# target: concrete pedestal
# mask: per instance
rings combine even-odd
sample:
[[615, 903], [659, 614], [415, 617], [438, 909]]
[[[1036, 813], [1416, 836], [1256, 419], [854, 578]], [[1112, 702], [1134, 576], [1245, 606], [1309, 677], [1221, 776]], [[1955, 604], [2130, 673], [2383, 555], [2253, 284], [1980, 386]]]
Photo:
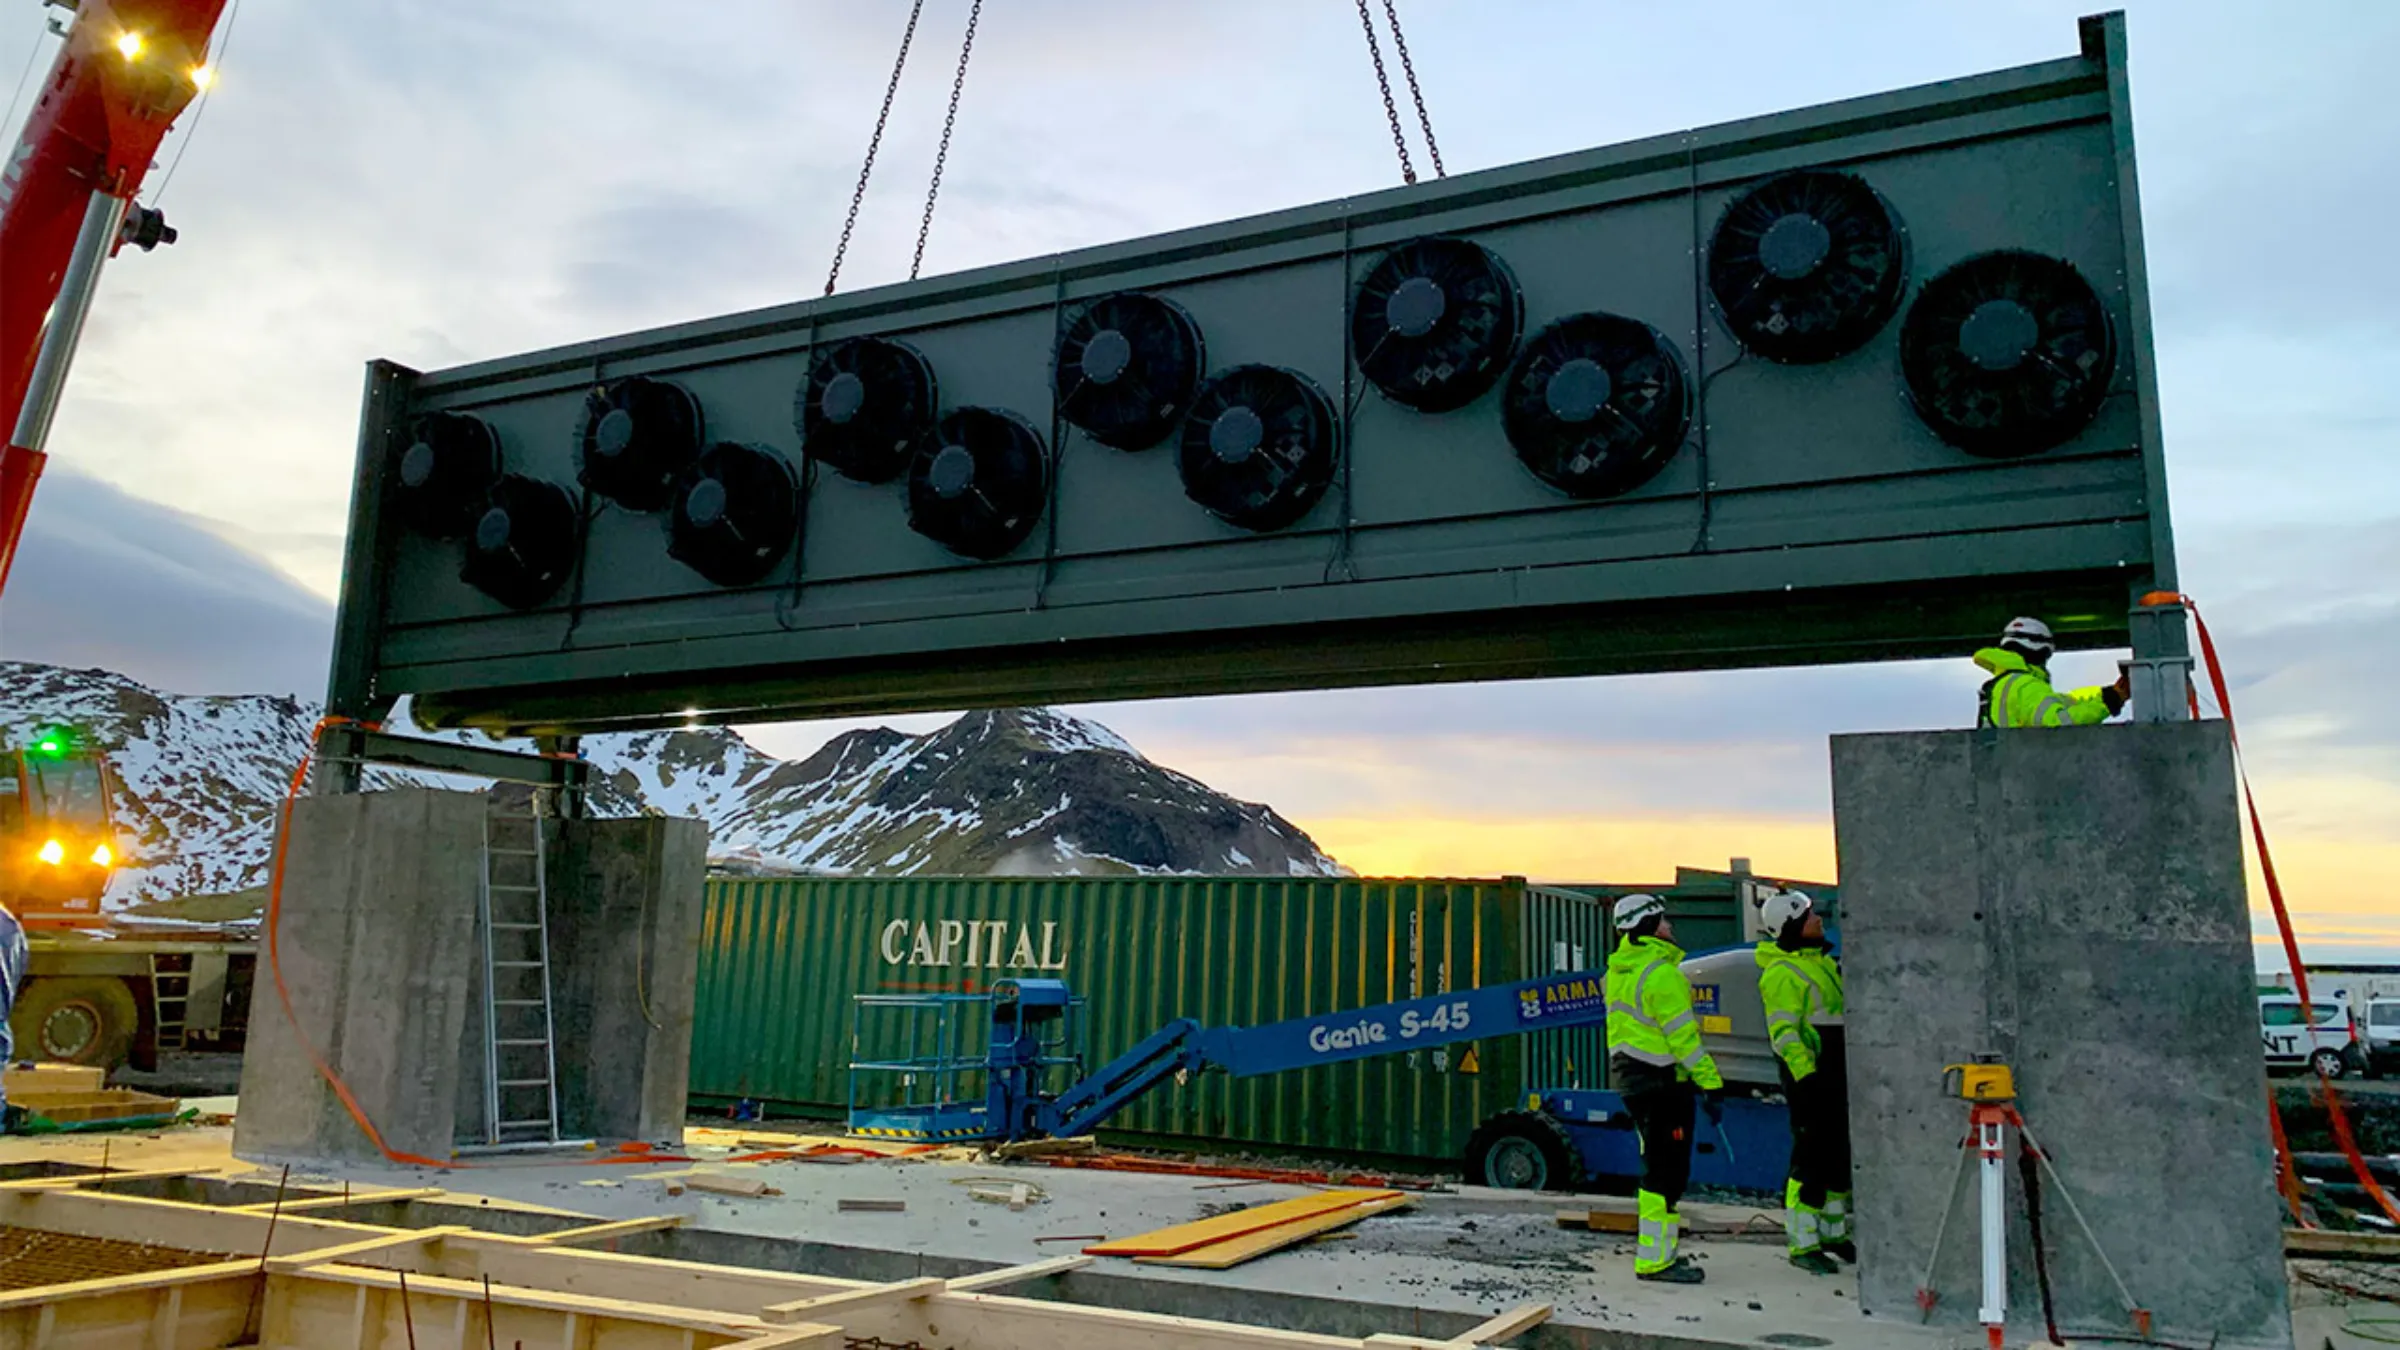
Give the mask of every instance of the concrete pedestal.
[[[1842, 904], [1862, 1307], [1874, 1316], [1915, 1321], [1917, 1290], [1946, 1209], [1956, 1203], [1933, 1275], [1935, 1324], [1972, 1325], [1979, 1302], [1977, 1199], [1972, 1170], [1951, 1190], [1968, 1108], [1942, 1092], [1942, 1066], [1994, 1051], [2016, 1069], [2020, 1106], [2126, 1284], [2166, 1339], [2287, 1350], [2291, 1341], [2230, 744], [2222, 722], [2012, 732], [1962, 732], [1836, 737], [1831, 751]], [[2118, 1292], [2045, 1175], [2042, 1212], [2060, 1329], [2068, 1334], [2133, 1334]], [[2040, 1333], [2042, 1314], [2014, 1153], [2007, 1177], [2010, 1341]]]
[[[289, 1016], [265, 959], [255, 988], [235, 1131], [236, 1155], [253, 1160], [373, 1160], [378, 1151], [326, 1081], [315, 1059], [333, 1070], [392, 1151], [440, 1159], [476, 1139], [483, 1116], [482, 949], [477, 923], [486, 803], [482, 794], [413, 790], [307, 797], [294, 805], [279, 918], [262, 941], [280, 967]], [[549, 821], [549, 926], [561, 1129], [569, 1137], [670, 1140], [680, 1132], [685, 1100], [707, 827], [697, 820]]]

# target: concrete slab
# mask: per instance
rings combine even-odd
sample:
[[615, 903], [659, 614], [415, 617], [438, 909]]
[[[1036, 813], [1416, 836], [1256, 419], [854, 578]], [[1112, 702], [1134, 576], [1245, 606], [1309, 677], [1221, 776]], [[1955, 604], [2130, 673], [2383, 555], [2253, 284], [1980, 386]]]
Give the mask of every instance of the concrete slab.
[[[1720, 1346], [1854, 1347], [1858, 1350], [1929, 1350], [1963, 1344], [1955, 1335], [1862, 1316], [1851, 1277], [1813, 1278], [1788, 1266], [1779, 1241], [1698, 1240], [1689, 1247], [1710, 1277], [1696, 1289], [1650, 1285], [1633, 1279], [1631, 1240], [1557, 1227], [1553, 1217], [1562, 1197], [1464, 1188], [1457, 1195], [1423, 1195], [1414, 1208], [1372, 1218], [1336, 1238], [1280, 1252], [1227, 1271], [1182, 1270], [1108, 1258], [1060, 1283], [1058, 1298], [1336, 1334], [1452, 1334], [1519, 1302], [1545, 1301], [1557, 1307], [1549, 1327], [1515, 1345], [1701, 1350]], [[353, 1183], [441, 1185], [460, 1195], [570, 1209], [612, 1220], [680, 1212], [684, 1227], [624, 1240], [624, 1251], [679, 1259], [734, 1260], [876, 1280], [950, 1274], [1074, 1253], [1100, 1237], [1126, 1236], [1303, 1193], [1305, 1188], [1266, 1184], [1215, 1190], [1207, 1179], [1083, 1171], [1030, 1164], [999, 1166], [922, 1162], [728, 1164], [702, 1156], [700, 1167], [766, 1181], [782, 1196], [666, 1195], [666, 1182], [688, 1167], [598, 1168], [519, 1162], [436, 1175], [407, 1169], [343, 1168]], [[972, 1199], [968, 1187], [977, 1183], [1033, 1184], [1044, 1198], [1022, 1212]], [[842, 1213], [844, 1198], [904, 1201], [900, 1213]]]
[[[2005, 733], [1961, 732], [1835, 737], [1832, 758], [1843, 917], [1863, 1304], [1882, 1317], [1908, 1316], [1944, 1211], [1958, 1202], [1934, 1277], [1937, 1322], [1972, 1324], [1978, 1299], [1973, 1185], [1952, 1189], [1967, 1107], [1942, 1093], [1942, 1066], [1988, 1050], [2015, 1066], [2021, 1107], [2135, 1298], [2155, 1314], [2160, 1336], [2220, 1346], [2286, 1350], [2292, 1345], [2269, 1139], [2231, 750], [2222, 722]], [[2053, 1190], [2043, 1207], [2062, 1330], [2105, 1335], [2132, 1331], [2116, 1290]], [[2009, 1169], [2011, 1326], [2028, 1335], [2039, 1323], [2032, 1249], [2013, 1160]]]

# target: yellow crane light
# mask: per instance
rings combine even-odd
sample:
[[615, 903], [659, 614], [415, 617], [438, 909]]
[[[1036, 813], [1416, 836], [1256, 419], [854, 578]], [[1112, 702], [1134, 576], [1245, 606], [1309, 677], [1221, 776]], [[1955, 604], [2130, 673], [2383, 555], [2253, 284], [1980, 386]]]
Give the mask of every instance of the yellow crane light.
[[122, 56], [129, 61], [139, 59], [144, 49], [144, 40], [138, 32], [126, 31], [119, 36], [115, 45]]
[[39, 860], [45, 864], [56, 866], [63, 863], [66, 854], [62, 845], [56, 838], [45, 842], [37, 853]]
[[105, 843], [95, 846], [90, 856], [90, 861], [94, 866], [105, 868], [110, 867], [114, 859], [113, 851]]
[[205, 63], [191, 68], [190, 77], [195, 88], [202, 91], [208, 90], [214, 82], [215, 74], [214, 67]]

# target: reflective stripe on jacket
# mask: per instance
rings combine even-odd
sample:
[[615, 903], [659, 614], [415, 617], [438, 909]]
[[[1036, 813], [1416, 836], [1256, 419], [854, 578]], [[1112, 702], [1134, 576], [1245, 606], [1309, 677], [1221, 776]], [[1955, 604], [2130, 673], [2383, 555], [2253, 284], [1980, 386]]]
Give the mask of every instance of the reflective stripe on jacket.
[[1713, 1061], [1702, 1048], [1690, 984], [1679, 968], [1685, 953], [1671, 943], [1652, 937], [1623, 941], [1609, 957], [1604, 987], [1607, 1000], [1606, 1031], [1610, 1052], [1656, 1068], [1670, 1068], [1704, 1089], [1721, 1087], [1722, 1080]]
[[1788, 952], [1771, 940], [1758, 942], [1754, 957], [1760, 969], [1760, 988], [1771, 1046], [1796, 1081], [1814, 1073], [1823, 1042], [1814, 1026], [1841, 1018], [1845, 1008], [1842, 977], [1830, 953], [1817, 947]]
[[2097, 687], [2062, 695], [2053, 689], [2047, 672], [2028, 663], [2019, 653], [2001, 648], [1987, 648], [1974, 654], [1976, 664], [1994, 675], [1982, 688], [1978, 717], [1978, 726], [2006, 728], [2079, 726], [2103, 723], [2112, 714]]

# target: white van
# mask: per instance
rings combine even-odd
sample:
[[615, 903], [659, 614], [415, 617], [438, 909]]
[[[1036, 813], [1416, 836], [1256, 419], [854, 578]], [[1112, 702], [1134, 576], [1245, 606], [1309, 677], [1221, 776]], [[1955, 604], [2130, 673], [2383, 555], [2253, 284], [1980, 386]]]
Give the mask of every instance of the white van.
[[2338, 1000], [2319, 997], [2313, 1001], [2313, 1016], [2304, 1017], [2300, 999], [2295, 995], [2263, 995], [2259, 998], [2262, 1040], [2269, 1069], [2317, 1068], [2328, 1078], [2339, 1078], [2349, 1071], [2365, 1067], [2363, 1052], [2358, 1044], [2349, 1010]]
[[2379, 998], [2369, 999], [2365, 1007], [2361, 1032], [2365, 1040], [2364, 1053], [2369, 1071], [2378, 1075], [2389, 1075], [2400, 1071], [2400, 998]]

